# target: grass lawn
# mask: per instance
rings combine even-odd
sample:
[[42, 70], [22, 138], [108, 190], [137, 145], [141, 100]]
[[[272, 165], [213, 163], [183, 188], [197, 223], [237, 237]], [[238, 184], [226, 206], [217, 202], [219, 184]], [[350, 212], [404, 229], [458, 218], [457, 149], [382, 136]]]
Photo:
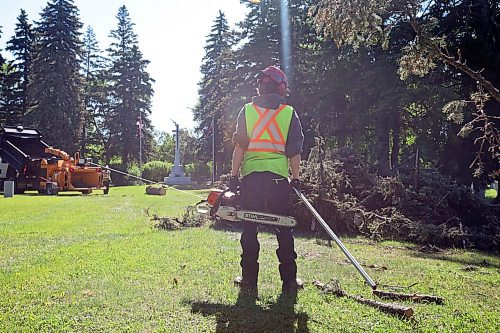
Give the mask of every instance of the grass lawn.
[[434, 294], [447, 298], [444, 305], [409, 303], [415, 311], [414, 320], [408, 321], [349, 300], [319, 293], [310, 283], [315, 277], [325, 283], [336, 277], [348, 293], [370, 296], [369, 288], [336, 246], [330, 247], [318, 243], [314, 238], [296, 236], [299, 275], [308, 283], [295, 303], [280, 296], [280, 284], [275, 250], [277, 243], [273, 234], [261, 233], [261, 270], [257, 302], [239, 296], [231, 281], [239, 272], [239, 232], [207, 227], [176, 231], [161, 231], [154, 228], [144, 209], [162, 216], [180, 216], [186, 206], [200, 200], [191, 194], [206, 195], [203, 191], [181, 192], [169, 189], [166, 196], [146, 196], [143, 187], [112, 188], [109, 194], [43, 196], [30, 194], [7, 199], [0, 197], [0, 332], [322, 332], [500, 332], [500, 257], [470, 251], [452, 250], [437, 254], [425, 254], [417, 251], [415, 246], [394, 242], [373, 243], [362, 238], [346, 239], [345, 244], [373, 278], [381, 284], [405, 286], [418, 283], [408, 291]]

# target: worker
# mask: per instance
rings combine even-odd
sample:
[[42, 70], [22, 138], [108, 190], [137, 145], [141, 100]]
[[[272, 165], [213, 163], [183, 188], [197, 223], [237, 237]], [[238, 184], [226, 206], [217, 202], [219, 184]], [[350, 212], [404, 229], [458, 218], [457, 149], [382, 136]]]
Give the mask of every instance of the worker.
[[[231, 176], [229, 182], [229, 189], [234, 192], [240, 188], [241, 202], [244, 209], [271, 213], [288, 216], [292, 215], [290, 200], [292, 187], [300, 188], [299, 170], [304, 137], [300, 121], [294, 108], [286, 104], [285, 97], [287, 90], [287, 77], [278, 67], [270, 66], [260, 72], [258, 79], [258, 96], [252, 97], [252, 102], [245, 105], [241, 110], [237, 118], [236, 131], [233, 136], [234, 152], [233, 150]], [[251, 222], [242, 222], [243, 229], [240, 242], [242, 247], [241, 262], [241, 276], [237, 276], [233, 282], [242, 289], [257, 290], [259, 267], [258, 261], [260, 246], [257, 237], [257, 225]], [[294, 247], [293, 229], [289, 227], [277, 227], [276, 232], [278, 243], [277, 256], [280, 263], [279, 268], [283, 293], [295, 292], [302, 287], [303, 282], [297, 278], [296, 253]], [[289, 182], [289, 166], [291, 171], [291, 181]], [[239, 180], [240, 168], [242, 180]]]
[[111, 172], [108, 164], [106, 164], [102, 171], [103, 181], [103, 185], [109, 192], [109, 188], [111, 181]]

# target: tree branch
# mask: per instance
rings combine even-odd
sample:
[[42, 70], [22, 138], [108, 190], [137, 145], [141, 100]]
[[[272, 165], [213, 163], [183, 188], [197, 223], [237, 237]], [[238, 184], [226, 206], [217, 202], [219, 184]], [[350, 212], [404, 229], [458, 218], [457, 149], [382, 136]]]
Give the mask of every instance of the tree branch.
[[439, 59], [440, 59], [445, 63], [450, 65], [459, 70], [463, 72], [476, 81], [488, 91], [493, 98], [500, 102], [500, 90], [495, 87], [492, 83], [487, 80], [478, 72], [474, 71], [464, 63], [457, 60], [453, 57], [445, 54], [436, 46], [437, 55]]

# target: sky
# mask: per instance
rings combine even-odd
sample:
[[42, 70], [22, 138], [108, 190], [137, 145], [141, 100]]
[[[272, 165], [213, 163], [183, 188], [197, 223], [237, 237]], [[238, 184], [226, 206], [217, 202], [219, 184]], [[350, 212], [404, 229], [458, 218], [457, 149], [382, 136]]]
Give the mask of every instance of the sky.
[[[174, 129], [173, 120], [179, 123], [180, 127], [192, 129], [195, 125], [190, 108], [197, 104], [197, 84], [201, 78], [200, 67], [203, 56], [206, 37], [209, 33], [219, 10], [223, 11], [231, 27], [244, 18], [247, 9], [237, 0], [75, 0], [74, 4], [79, 8], [80, 20], [84, 25], [82, 34], [90, 24], [96, 34], [101, 49], [104, 50], [110, 45], [109, 32], [117, 27], [116, 15], [120, 6], [125, 5], [128, 9], [131, 20], [135, 24], [134, 31], [138, 36], [139, 46], [145, 59], [151, 61], [147, 69], [154, 80], [153, 87], [155, 91], [153, 99], [151, 121], [156, 130], [170, 131]], [[0, 38], [0, 50], [6, 58], [12, 57], [5, 49], [6, 43], [13, 35], [20, 9], [25, 9], [31, 22], [38, 21], [41, 10], [47, 5], [47, 0], [1, 0], [0, 23], [3, 32]]]

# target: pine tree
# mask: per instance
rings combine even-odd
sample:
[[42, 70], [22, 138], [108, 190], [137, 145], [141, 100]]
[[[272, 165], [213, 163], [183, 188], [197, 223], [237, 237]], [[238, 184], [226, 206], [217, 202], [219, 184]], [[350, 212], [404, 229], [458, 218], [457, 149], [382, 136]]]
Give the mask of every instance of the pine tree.
[[[0, 69], [2, 68], [5, 62], [5, 60], [1, 53], [2, 49], [0, 49]], [[2, 34], [2, 26], [0, 26], [0, 38]]]
[[227, 150], [225, 146], [229, 139], [232, 131], [228, 128], [235, 126], [228, 115], [234, 110], [229, 110], [229, 106], [231, 102], [233, 88], [234, 68], [233, 62], [234, 54], [231, 48], [234, 43], [234, 33], [231, 32], [225, 16], [223, 12], [219, 11], [219, 14], [215, 20], [210, 33], [207, 37], [204, 56], [201, 67], [202, 78], [199, 84], [199, 102], [193, 110], [194, 116], [194, 120], [198, 123], [197, 131], [203, 133], [200, 141], [200, 157], [206, 161], [212, 158], [212, 140], [207, 140], [207, 137], [215, 133], [215, 144], [217, 152], [215, 169], [220, 173], [223, 164], [229, 163], [227, 156], [224, 155]]
[[[5, 122], [7, 117], [4, 110], [4, 100], [5, 102], [4, 89], [5, 84], [4, 81], [4, 77], [5, 67], [4, 69], [5, 60], [3, 57], [1, 51], [2, 51], [0, 48], [0, 125], [4, 125]], [[2, 26], [0, 26], [0, 38], [2, 34]]]
[[36, 23], [36, 38], [28, 88], [28, 94], [30, 105], [30, 117], [35, 126], [39, 129], [48, 143], [72, 153], [79, 148], [83, 124], [83, 101], [82, 97], [83, 83], [80, 71], [81, 67], [82, 43], [80, 39], [82, 24], [79, 20], [78, 11], [72, 0], [51, 0], [41, 13], [41, 20]]
[[25, 117], [29, 107], [27, 95], [27, 90], [29, 75], [29, 71], [31, 64], [32, 50], [34, 38], [34, 34], [32, 26], [28, 20], [27, 14], [22, 8], [16, 25], [15, 34], [7, 43], [7, 49], [15, 56], [15, 60], [9, 64], [9, 72], [6, 74], [4, 86], [4, 100], [5, 104], [3, 107], [7, 116], [6, 123], [10, 125], [21, 124], [26, 121]]
[[82, 137], [81, 151], [84, 156], [88, 150], [92, 156], [102, 155], [105, 145], [105, 139], [106, 131], [104, 125], [104, 111], [106, 104], [107, 83], [105, 78], [106, 60], [102, 55], [94, 32], [92, 28], [88, 26], [83, 40], [84, 44], [83, 51], [83, 71], [85, 80], [84, 93], [84, 103], [85, 107], [84, 114], [84, 123]]
[[131, 22], [128, 11], [125, 6], [121, 6], [117, 14], [118, 24], [117, 29], [112, 31], [110, 36], [115, 40], [108, 49], [111, 65], [108, 75], [110, 83], [109, 109], [106, 115], [106, 125], [109, 130], [110, 138], [110, 154], [121, 156], [123, 164], [127, 165], [131, 162], [140, 160], [139, 151], [139, 135], [136, 123], [141, 119], [141, 126], [143, 158], [148, 156], [151, 152], [153, 139], [151, 122], [149, 118], [151, 111], [151, 98], [153, 94], [152, 85], [153, 81], [146, 70], [149, 61], [144, 59], [138, 47], [137, 35], [133, 31], [134, 23]]

